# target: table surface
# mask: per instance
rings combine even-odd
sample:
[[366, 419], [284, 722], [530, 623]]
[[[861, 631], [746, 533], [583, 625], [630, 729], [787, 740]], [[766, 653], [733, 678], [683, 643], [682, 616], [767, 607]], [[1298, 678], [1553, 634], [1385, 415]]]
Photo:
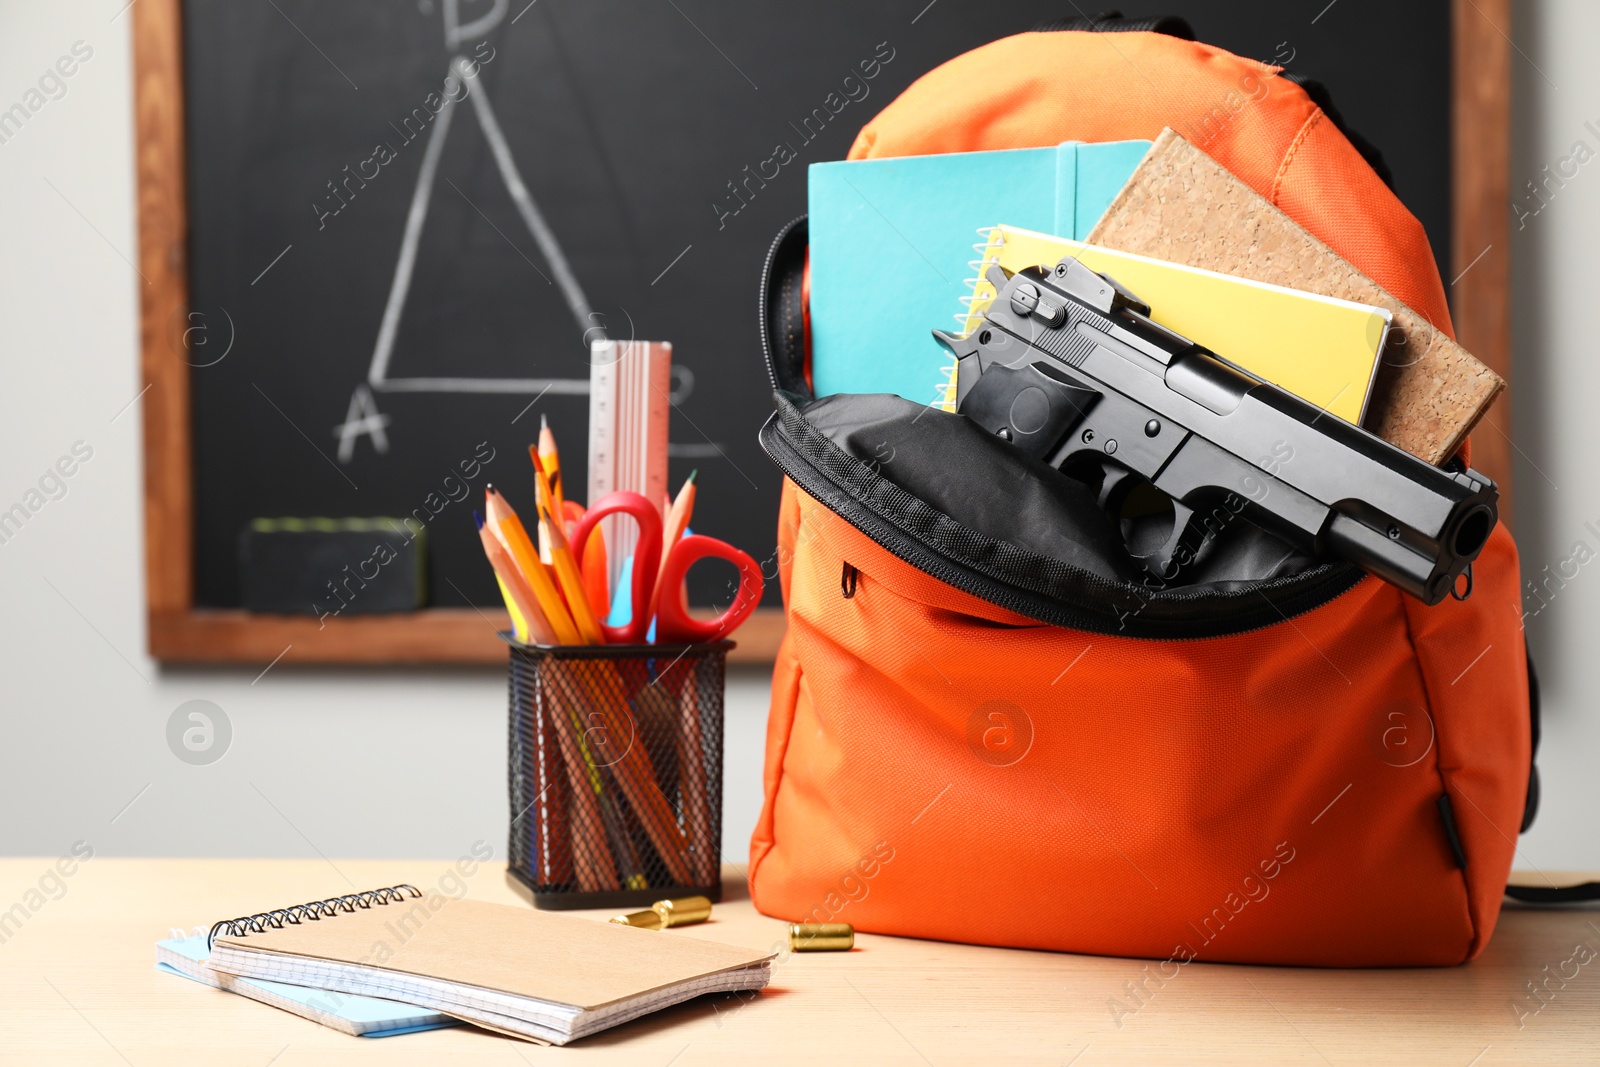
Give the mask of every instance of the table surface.
[[[1592, 907], [1540, 910], [1508, 904], [1490, 948], [1473, 965], [1437, 970], [1340, 971], [1192, 964], [1118, 1024], [1111, 1001], [1128, 1002], [1123, 983], [1138, 979], [1145, 962], [858, 935], [855, 952], [787, 955], [763, 995], [698, 999], [563, 1048], [544, 1048], [464, 1027], [378, 1039], [353, 1038], [269, 1007], [153, 969], [153, 945], [173, 928], [339, 893], [348, 883], [363, 888], [406, 882], [432, 889], [453, 869], [450, 861], [91, 859], [60, 881], [48, 878], [54, 859], [0, 858], [0, 909], [22, 900], [39, 905], [24, 924], [0, 932], [0, 1063], [179, 1065], [437, 1064], [447, 1056], [471, 1064], [626, 1063], [649, 1067], [831, 1061], [836, 1064], [1097, 1063], [1443, 1064], [1478, 1067], [1502, 1064], [1592, 1064], [1600, 1058], [1600, 911]], [[743, 869], [728, 867], [727, 898], [707, 924], [668, 933], [765, 948], [782, 938], [784, 924], [756, 913], [743, 888]], [[500, 864], [490, 863], [466, 880], [472, 899], [520, 903]], [[1551, 977], [1542, 1007], [1526, 985]]]

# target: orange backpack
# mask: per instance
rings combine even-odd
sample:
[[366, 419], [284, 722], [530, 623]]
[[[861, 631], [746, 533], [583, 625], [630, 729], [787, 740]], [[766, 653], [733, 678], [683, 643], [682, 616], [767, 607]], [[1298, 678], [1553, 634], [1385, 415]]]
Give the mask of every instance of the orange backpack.
[[[779, 235], [764, 277], [763, 335], [779, 399], [761, 442], [785, 473], [778, 562], [789, 626], [776, 663], [766, 749], [764, 807], [752, 840], [749, 882], [758, 909], [790, 921], [848, 921], [862, 931], [964, 942], [1164, 959], [1339, 966], [1459, 964], [1481, 953], [1495, 927], [1518, 833], [1532, 807], [1530, 701], [1516, 546], [1498, 527], [1476, 563], [1470, 598], [1429, 607], [1347, 564], [1304, 557], [1261, 578], [1150, 591], [1092, 573], [1098, 533], [1047, 481], [1017, 474], [991, 440], [939, 411], [909, 422], [889, 397], [811, 397], [805, 378], [804, 222]], [[850, 159], [1153, 138], [1170, 125], [1439, 328], [1451, 331], [1445, 295], [1424, 230], [1309, 92], [1277, 69], [1171, 34], [1134, 29], [1109, 43], [1088, 31], [1047, 29], [1005, 38], [958, 57], [921, 77], [858, 134]], [[1008, 541], [1009, 509], [1053, 509], [1076, 542], [1054, 556]]]

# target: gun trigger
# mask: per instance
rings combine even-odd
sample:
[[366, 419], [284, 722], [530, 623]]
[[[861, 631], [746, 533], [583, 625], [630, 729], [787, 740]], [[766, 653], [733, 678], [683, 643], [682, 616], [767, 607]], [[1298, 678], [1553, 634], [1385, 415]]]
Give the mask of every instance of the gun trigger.
[[973, 334], [963, 336], [936, 329], [931, 331], [934, 338], [937, 342], [951, 352], [958, 360], [974, 354], [978, 351], [978, 342]]
[[1098, 506], [1113, 517], [1121, 512], [1121, 501], [1127, 490], [1135, 484], [1135, 477], [1131, 471], [1114, 463], [1102, 463], [1102, 474], [1097, 499]]
[[1177, 500], [1172, 499], [1173, 523], [1166, 543], [1146, 556], [1138, 557], [1150, 573], [1168, 582], [1177, 579], [1187, 564], [1193, 561], [1204, 539], [1203, 524], [1196, 522], [1195, 511]]

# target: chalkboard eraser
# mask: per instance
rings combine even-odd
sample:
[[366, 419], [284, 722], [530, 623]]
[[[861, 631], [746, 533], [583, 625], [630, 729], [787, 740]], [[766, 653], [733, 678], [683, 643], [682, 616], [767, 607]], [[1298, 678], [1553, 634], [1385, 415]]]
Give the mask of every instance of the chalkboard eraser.
[[252, 520], [240, 533], [239, 549], [242, 607], [253, 612], [314, 616], [320, 618], [417, 610], [425, 604], [426, 531], [415, 523], [408, 525], [400, 519], [380, 518], [264, 518]]

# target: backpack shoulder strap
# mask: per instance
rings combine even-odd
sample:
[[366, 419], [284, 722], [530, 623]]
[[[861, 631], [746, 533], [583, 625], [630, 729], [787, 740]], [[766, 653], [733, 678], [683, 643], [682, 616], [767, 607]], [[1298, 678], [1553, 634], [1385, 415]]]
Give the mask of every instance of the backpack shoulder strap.
[[[1529, 778], [1523, 820], [1518, 833], [1525, 833], [1532, 825], [1539, 805], [1540, 789], [1536, 758], [1541, 736], [1541, 702], [1539, 685], [1530, 649], [1527, 656], [1531, 740]], [[1589, 882], [1570, 886], [1535, 886], [1507, 885], [1505, 895], [1522, 903], [1552, 905], [1586, 902], [1600, 900], [1600, 882]]]
[[1588, 882], [1575, 885], [1554, 887], [1511, 885], [1506, 886], [1505, 895], [1520, 902], [1534, 904], [1564, 904], [1600, 901], [1600, 882]]

